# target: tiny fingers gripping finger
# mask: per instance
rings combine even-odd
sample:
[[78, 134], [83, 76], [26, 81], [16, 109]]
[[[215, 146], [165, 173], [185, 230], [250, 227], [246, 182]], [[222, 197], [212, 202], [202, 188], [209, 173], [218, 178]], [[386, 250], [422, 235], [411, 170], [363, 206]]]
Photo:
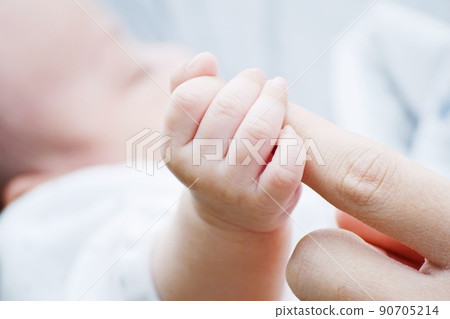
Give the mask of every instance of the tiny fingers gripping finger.
[[260, 69], [246, 69], [231, 80], [217, 93], [204, 117], [204, 120], [198, 130], [196, 138], [214, 138], [223, 139], [225, 145], [228, 145], [228, 141], [232, 138], [250, 108], [258, 98], [265, 81], [265, 75]]
[[290, 104], [286, 118], [287, 123], [294, 127], [300, 136], [313, 140], [318, 150], [322, 151], [324, 166], [309, 160], [306, 164], [303, 181], [333, 205], [381, 232], [411, 248], [435, 265], [447, 269], [450, 264], [450, 233], [448, 229], [450, 222], [450, 181], [385, 147], [370, 140], [344, 130], [323, 119], [303, 108]]
[[171, 142], [175, 145], [186, 145], [195, 135], [199, 125], [209, 105], [219, 90], [224, 86], [225, 82], [221, 79], [217, 77], [198, 77], [186, 82], [179, 86], [172, 94], [165, 120], [165, 126], [164, 133], [172, 138]]
[[281, 132], [277, 144], [277, 148], [272, 159], [260, 176], [259, 181], [259, 190], [262, 196], [266, 197], [270, 194], [271, 197], [284, 207], [290, 199], [297, 201], [299, 195], [295, 192], [300, 187], [304, 169], [304, 159], [306, 155], [303, 145], [303, 141], [290, 126], [286, 126]]
[[270, 158], [274, 147], [270, 141], [278, 138], [285, 118], [287, 106], [287, 85], [285, 80], [277, 76], [276, 78], [267, 82], [260, 95], [243, 120], [234, 137], [236, 141], [236, 148], [235, 152], [230, 152], [236, 159], [237, 167], [242, 180], [246, 180], [250, 182], [259, 175], [265, 165]]

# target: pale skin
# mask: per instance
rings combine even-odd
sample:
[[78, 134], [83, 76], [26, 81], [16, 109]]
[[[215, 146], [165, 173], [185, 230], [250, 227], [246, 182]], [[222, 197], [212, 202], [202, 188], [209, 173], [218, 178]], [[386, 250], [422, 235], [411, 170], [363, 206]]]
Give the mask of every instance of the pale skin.
[[[448, 180], [383, 146], [337, 127], [302, 108], [289, 108], [288, 113], [288, 122], [295, 127], [299, 135], [312, 137], [320, 149], [327, 150], [322, 153], [327, 165], [317, 166], [310, 162], [306, 164], [303, 181], [335, 206], [376, 230], [369, 233], [371, 242], [380, 245], [385, 251], [394, 251], [419, 271], [396, 261], [363, 241], [357, 235], [345, 230], [333, 229], [316, 231], [311, 235], [349, 272], [358, 284], [354, 282], [340, 270], [309, 236], [299, 242], [287, 268], [287, 278], [291, 288], [300, 299], [309, 300], [415, 300], [425, 299], [450, 300], [450, 229], [450, 202], [449, 198], [450, 184]], [[339, 222], [365, 237], [360, 223], [346, 222], [341, 217]], [[418, 253], [403, 249], [398, 242], [413, 249]], [[427, 259], [421, 266], [419, 254]]]
[[[448, 193], [450, 186], [449, 181], [390, 150], [374, 142], [341, 129], [300, 107], [289, 103], [284, 124], [294, 127], [300, 137], [313, 139], [321, 151], [327, 165], [320, 166], [311, 161], [304, 168], [303, 181], [334, 205], [351, 215], [339, 214], [338, 221], [341, 226], [353, 231], [383, 250], [377, 249], [348, 230], [339, 229], [319, 230], [301, 240], [290, 259], [287, 269], [287, 280], [294, 293], [302, 300], [368, 300], [449, 299], [450, 275], [448, 268], [450, 262], [449, 231], [450, 219]], [[269, 264], [278, 265], [284, 262], [285, 255], [275, 253], [274, 247], [257, 238], [263, 233], [241, 223], [249, 212], [243, 206], [238, 217], [208, 198], [220, 194], [221, 183], [215, 183], [214, 176], [204, 189], [199, 185], [180, 210], [171, 232], [181, 235], [165, 238], [172, 243], [162, 242], [164, 250], [154, 261], [159, 265], [155, 273], [162, 295], [170, 299], [184, 299], [181, 294], [193, 286], [214, 289], [203, 294], [197, 290], [199, 299], [277, 299], [280, 290], [260, 291], [261, 286], [274, 288], [282, 286], [277, 267], [262, 268], [260, 263], [268, 264], [267, 258], [257, 259], [261, 251], [265, 251], [265, 256], [273, 256]], [[186, 66], [181, 66], [174, 75], [173, 87], [177, 87], [173, 95], [182, 95], [181, 101], [191, 101], [185, 107], [194, 106], [193, 114], [203, 114], [205, 106], [226, 84], [213, 76], [190, 79]], [[168, 134], [172, 120], [170, 116], [178, 116], [182, 124], [188, 125], [191, 129], [181, 130], [181, 150], [195, 136], [203, 131], [201, 122], [199, 128], [189, 122], [179, 109], [169, 111]], [[207, 180], [210, 175], [204, 175], [185, 165], [182, 169], [172, 168], [175, 174], [187, 184], [199, 176]], [[251, 253], [252, 277], [236, 268], [231, 270], [228, 265], [237, 263], [248, 264], [242, 251]], [[250, 289], [248, 280], [239, 287], [241, 277], [251, 279], [264, 270], [265, 275], [251, 283], [255, 289]], [[175, 225], [187, 225], [197, 223], [196, 233]], [[207, 65], [215, 62], [206, 55], [201, 62]], [[264, 278], [272, 272], [272, 281], [268, 287]], [[230, 259], [226, 247], [238, 253]], [[285, 224], [275, 235], [288, 232]], [[210, 241], [210, 233], [216, 233], [219, 239]], [[226, 283], [216, 281], [228, 275]], [[245, 243], [233, 240], [241, 237], [245, 238]], [[230, 280], [235, 279], [237, 285], [229, 286]], [[239, 228], [239, 236], [236, 235], [236, 222]], [[213, 118], [205, 115], [201, 121]], [[197, 248], [200, 254], [190, 254]], [[330, 255], [338, 262], [339, 266], [331, 260]], [[189, 95], [193, 92], [202, 92], [197, 95]], [[216, 107], [213, 101], [208, 107]], [[179, 277], [174, 278], [173, 273], [178, 273]], [[240, 173], [238, 178], [246, 178]], [[365, 223], [355, 222], [355, 218]], [[210, 110], [210, 114], [219, 114]], [[220, 120], [213, 125], [220, 125]]]
[[10, 202], [31, 188], [59, 175], [90, 165], [121, 162], [125, 161], [124, 146], [125, 140], [146, 126], [161, 131], [165, 108], [170, 98], [163, 90], [169, 91], [170, 74], [174, 68], [187, 59], [186, 49], [162, 44], [143, 44], [131, 42], [121, 34], [120, 28], [110, 17], [87, 1], [80, 1], [85, 7], [108, 31], [151, 75], [154, 81], [72, 1], [61, 1], [45, 0], [39, 2], [27, 0], [1, 2], [0, 7], [0, 39], [4, 44], [0, 48], [0, 146], [2, 153], [0, 164], [0, 187], [3, 191], [1, 202]]
[[[352, 276], [359, 285], [350, 280], [308, 236], [301, 240], [288, 264], [287, 279], [295, 295], [304, 300], [352, 299], [370, 299], [368, 293], [375, 299], [450, 299], [450, 277], [448, 269], [450, 258], [449, 182], [378, 144], [345, 131], [309, 112], [282, 99], [274, 108], [274, 127], [263, 131], [276, 138], [285, 133], [294, 138], [313, 138], [325, 157], [326, 167], [309, 162], [303, 167], [288, 166], [294, 172], [279, 186], [274, 173], [285, 172], [283, 167], [252, 167], [248, 173], [237, 167], [228, 170], [216, 162], [200, 170], [171, 168], [186, 185], [200, 178], [192, 193], [183, 198], [183, 207], [161, 241], [155, 255], [155, 278], [161, 296], [167, 300], [224, 299], [268, 300], [280, 298], [288, 256], [289, 222], [287, 215], [269, 201], [266, 193], [254, 186], [253, 177], [289, 212], [295, 204], [303, 171], [303, 181], [337, 207], [387, 235], [373, 232], [369, 241], [389, 252], [394, 252], [420, 271], [397, 262], [346, 230], [323, 230], [311, 234]], [[85, 166], [122, 161], [124, 140], [144, 127], [160, 129], [168, 98], [106, 35], [70, 2], [55, 2], [45, 5], [23, 0], [1, 3], [0, 36], [5, 44], [0, 50], [2, 73], [8, 81], [0, 81], [1, 96], [0, 119], [9, 121], [10, 127], [0, 125], [0, 144], [9, 158], [1, 157], [8, 183], [1, 191], [6, 205], [45, 181]], [[216, 97], [226, 83], [217, 77], [217, 63], [210, 54], [200, 56], [191, 67], [184, 63], [172, 76], [172, 87], [178, 95], [189, 85], [203, 85], [185, 95], [198, 99]], [[169, 90], [168, 75], [182, 57], [173, 49], [152, 46], [151, 50], [135, 50], [155, 77]], [[232, 117], [226, 122], [210, 117], [198, 121], [201, 127], [195, 127], [185, 118], [179, 122], [208, 137], [218, 133], [202, 123], [227, 129], [233, 125], [244, 136], [250, 132], [241, 112], [232, 114], [241, 114], [239, 119]], [[254, 82], [252, 99], [272, 95], [278, 87], [263, 88], [265, 81], [255, 69], [240, 77]], [[340, 218], [341, 225], [365, 237], [368, 233], [352, 220]], [[54, 24], [59, 25], [43, 45], [31, 41], [36, 38], [29, 29], [45, 35]], [[180, 162], [185, 158], [184, 150], [192, 137], [188, 131], [180, 131], [187, 144], [180, 146], [176, 153]], [[206, 102], [193, 105], [192, 113], [207, 111], [214, 106]], [[256, 111], [261, 110], [257, 104], [248, 101], [241, 106]], [[24, 123], [19, 116], [21, 112], [32, 115], [32, 122]], [[101, 55], [79, 54], [76, 48], [86, 48]], [[249, 85], [238, 84], [229, 91], [238, 93]], [[52, 14], [55, 4], [64, 15]], [[185, 112], [176, 114], [172, 104], [172, 116], [186, 116]], [[21, 10], [24, 3], [38, 7]], [[269, 208], [261, 213], [260, 200]], [[223, 191], [227, 191], [226, 204], [215, 199], [223, 200]], [[427, 258], [426, 266], [421, 266], [421, 255]], [[28, 12], [38, 12], [33, 19], [28, 19]], [[418, 253], [412, 253], [401, 245], [412, 247]], [[38, 66], [43, 66], [47, 71], [43, 77]], [[237, 205], [238, 198], [245, 198], [244, 205]], [[28, 85], [35, 90], [23, 92], [23, 88]], [[11, 61], [21, 62], [19, 70]], [[18, 33], [6, 39], [16, 28]], [[216, 180], [228, 176], [225, 183]], [[33, 52], [33, 59], [28, 59], [28, 52]], [[26, 157], [19, 150], [28, 149]], [[68, 48], [64, 52], [53, 48]], [[294, 128], [296, 133], [289, 130], [288, 125]]]
[[[231, 152], [225, 147], [222, 161], [205, 161], [199, 166], [192, 166], [192, 139], [220, 138], [227, 142], [234, 137], [237, 142], [236, 163], [241, 163], [250, 154], [240, 141], [247, 138], [253, 144], [263, 138], [265, 142], [259, 153], [265, 161], [269, 162], [274, 146], [270, 144], [270, 138], [299, 138], [291, 127], [283, 127], [287, 106], [287, 94], [278, 99], [287, 88], [284, 79], [276, 78], [265, 83], [264, 76], [260, 70], [245, 70], [226, 84], [216, 77], [198, 77], [178, 85], [178, 79], [185, 78], [186, 64], [175, 72], [172, 83], [174, 91], [166, 118], [165, 133], [172, 137], [171, 144], [172, 157], [168, 165], [174, 174], [187, 186], [197, 180], [186, 197], [182, 199], [176, 218], [159, 243], [154, 259], [155, 268], [154, 277], [162, 298], [172, 300], [275, 300], [280, 298], [282, 290], [290, 240], [290, 232], [287, 214], [292, 211], [299, 198], [301, 178], [304, 166], [294, 164], [300, 152], [300, 146], [292, 147], [287, 166], [282, 166], [276, 159], [280, 156], [278, 148], [268, 166], [262, 166], [254, 160], [247, 165], [228, 165]], [[216, 62], [210, 54], [197, 56], [198, 63], [210, 63], [213, 70]], [[200, 86], [202, 90], [192, 95]]]

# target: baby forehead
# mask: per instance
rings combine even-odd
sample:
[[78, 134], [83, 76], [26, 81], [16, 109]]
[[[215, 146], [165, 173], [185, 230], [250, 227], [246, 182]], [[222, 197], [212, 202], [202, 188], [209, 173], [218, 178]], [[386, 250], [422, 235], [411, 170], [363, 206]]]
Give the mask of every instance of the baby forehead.
[[[26, 8], [22, 1], [5, 1], [0, 4], [0, 40], [3, 44], [0, 48], [0, 69], [3, 74], [23, 73], [32, 70], [42, 76], [44, 74], [60, 72], [68, 72], [90, 62], [98, 62], [106, 52], [98, 48], [107, 47], [110, 55], [121, 48], [111, 49], [117, 47], [101, 27], [95, 24], [85, 12], [71, 1], [62, 1], [44, 0], [39, 2], [33, 1], [26, 1]], [[101, 20], [101, 24], [116, 38], [120, 37], [118, 25], [107, 15], [83, 1], [83, 6]]]

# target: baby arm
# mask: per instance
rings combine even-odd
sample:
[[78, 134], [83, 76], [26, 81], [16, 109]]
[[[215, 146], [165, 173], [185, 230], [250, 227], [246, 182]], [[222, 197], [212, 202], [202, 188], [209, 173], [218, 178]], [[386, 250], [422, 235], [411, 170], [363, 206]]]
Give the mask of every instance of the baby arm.
[[[253, 69], [244, 71], [226, 84], [216, 76], [201, 76], [190, 79], [189, 74], [196, 73], [184, 65], [174, 73], [172, 101], [166, 119], [165, 134], [172, 137], [170, 144], [172, 157], [168, 165], [171, 170], [190, 190], [181, 200], [177, 215], [157, 245], [154, 257], [154, 276], [161, 298], [168, 300], [272, 300], [281, 298], [290, 240], [289, 215], [299, 198], [303, 166], [295, 163], [300, 153], [299, 140], [293, 129], [283, 125], [287, 109], [286, 82], [279, 77], [265, 83], [263, 72]], [[198, 71], [208, 65], [215, 70], [215, 62], [209, 54], [198, 57], [196, 67]], [[200, 163], [195, 163], [195, 152], [199, 152]], [[208, 154], [216, 155], [214, 159], [206, 160]], [[214, 139], [215, 146], [207, 146]], [[224, 148], [217, 147], [217, 140]]]

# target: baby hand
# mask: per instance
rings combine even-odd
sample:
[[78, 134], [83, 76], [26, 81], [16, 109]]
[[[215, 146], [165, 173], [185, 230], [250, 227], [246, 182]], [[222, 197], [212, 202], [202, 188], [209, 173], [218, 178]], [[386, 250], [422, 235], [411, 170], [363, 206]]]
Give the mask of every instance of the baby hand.
[[[283, 126], [287, 107], [287, 88], [285, 80], [279, 77], [265, 83], [263, 72], [257, 69], [249, 69], [242, 72], [228, 83], [215, 76], [201, 76], [185, 81], [174, 89], [165, 124], [165, 134], [171, 137], [170, 143], [171, 157], [168, 167], [185, 185], [190, 186], [190, 204], [195, 212], [206, 221], [221, 227], [231, 227], [258, 232], [274, 231], [285, 224], [289, 214], [295, 206], [299, 198], [302, 177], [304, 168], [302, 159], [302, 140], [290, 126]], [[175, 72], [174, 78], [186, 79], [180, 70]]]

